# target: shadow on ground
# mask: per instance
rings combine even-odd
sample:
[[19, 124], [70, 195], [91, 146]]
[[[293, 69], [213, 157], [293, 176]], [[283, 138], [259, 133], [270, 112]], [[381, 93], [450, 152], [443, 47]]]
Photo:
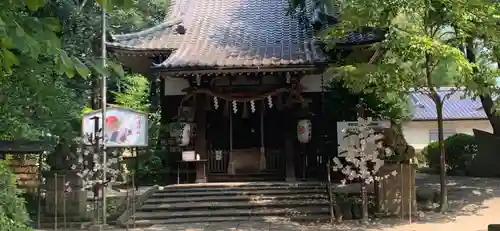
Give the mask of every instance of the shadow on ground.
[[[488, 208], [484, 202], [500, 196], [500, 179], [496, 178], [481, 178], [459, 177], [448, 177], [448, 188], [449, 212], [445, 214], [433, 211], [425, 211], [419, 210], [412, 219], [412, 223], [444, 223], [453, 222], [459, 217], [477, 215], [480, 210]], [[369, 229], [374, 230], [381, 230], [387, 228], [396, 228], [400, 225], [410, 224], [407, 217], [406, 220], [395, 219], [388, 219], [372, 220], [369, 224], [363, 225], [356, 221], [347, 221], [340, 225], [336, 225], [329, 230], [341, 230], [362, 231]], [[418, 194], [424, 194], [424, 196], [434, 197], [439, 196], [439, 175], [419, 174], [416, 180]], [[322, 230], [328, 230], [324, 225]], [[484, 224], [485, 230], [488, 224]], [[433, 200], [438, 198], [429, 198]]]

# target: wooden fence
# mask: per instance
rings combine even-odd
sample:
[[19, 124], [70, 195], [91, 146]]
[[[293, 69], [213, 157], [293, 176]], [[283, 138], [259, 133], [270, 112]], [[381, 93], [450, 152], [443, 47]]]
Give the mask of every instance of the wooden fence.
[[29, 193], [35, 193], [40, 183], [38, 177], [39, 167], [36, 159], [18, 158], [20, 159], [10, 159], [10, 166], [13, 172], [16, 176], [16, 178], [19, 189], [23, 190]]

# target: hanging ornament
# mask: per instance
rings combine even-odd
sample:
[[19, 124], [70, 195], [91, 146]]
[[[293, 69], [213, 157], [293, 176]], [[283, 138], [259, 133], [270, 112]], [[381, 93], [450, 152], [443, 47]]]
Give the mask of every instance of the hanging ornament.
[[250, 102], [251, 112], [254, 113], [255, 113], [256, 109], [255, 106], [255, 101], [251, 100]]
[[196, 82], [198, 86], [201, 86], [201, 77], [202, 76], [198, 75], [196, 77]]
[[233, 112], [236, 114], [238, 110], [237, 106], [237, 102], [236, 101], [232, 101], [232, 104]]
[[289, 84], [290, 84], [291, 80], [291, 76], [289, 72], [287, 72], [286, 75], [286, 83]]
[[242, 118], [247, 118], [249, 117], [248, 113], [248, 109], [247, 104], [246, 102], [243, 102], [243, 109]]
[[270, 96], [267, 97], [268, 103], [269, 108], [272, 108], [273, 107], [272, 96], [268, 95]]
[[217, 110], [219, 107], [219, 103], [218, 98], [214, 96], [213, 99], [214, 108]]

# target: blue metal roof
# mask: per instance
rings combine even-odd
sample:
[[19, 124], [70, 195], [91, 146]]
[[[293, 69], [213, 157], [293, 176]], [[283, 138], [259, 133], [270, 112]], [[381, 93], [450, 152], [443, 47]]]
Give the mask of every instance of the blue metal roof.
[[[479, 119], [487, 119], [487, 117], [480, 101], [478, 98], [473, 99], [464, 97], [464, 90], [460, 90], [453, 93], [449, 98], [444, 101], [443, 110], [443, 120], [456, 120]], [[413, 107], [412, 108], [412, 120], [437, 120], [436, 108], [434, 103], [428, 96], [418, 92], [412, 92], [410, 95]], [[450, 93], [450, 89], [439, 89], [438, 94], [442, 97]]]

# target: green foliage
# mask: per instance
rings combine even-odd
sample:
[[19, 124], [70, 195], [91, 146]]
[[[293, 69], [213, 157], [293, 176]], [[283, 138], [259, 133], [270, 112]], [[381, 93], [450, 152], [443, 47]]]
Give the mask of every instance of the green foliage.
[[[45, 31], [55, 40], [49, 42], [37, 31], [45, 28], [35, 28], [25, 29], [27, 38], [12, 39], [10, 34], [3, 33], [5, 28], [0, 24], [0, 41], [20, 41], [19, 46], [29, 52], [23, 41], [27, 39], [40, 40], [35, 43], [40, 49], [34, 49], [35, 53], [23, 53], [15, 47], [9, 48], [16, 57], [19, 65], [9, 66], [9, 73], [3, 69], [4, 65], [0, 64], [0, 118], [5, 122], [0, 129], [0, 137], [4, 139], [15, 139], [20, 138], [39, 139], [41, 135], [49, 133], [61, 137], [73, 137], [79, 134], [80, 128], [79, 122], [82, 109], [88, 102], [92, 78], [99, 78], [102, 74], [109, 75], [110, 89], [118, 79], [123, 79], [124, 71], [121, 66], [112, 60], [108, 60], [109, 70], [102, 68], [100, 59], [94, 56], [100, 45], [101, 19], [101, 9], [94, 0], [78, 1], [51, 0], [40, 2], [41, 6], [34, 11], [30, 11], [25, 7], [20, 5], [23, 1], [11, 1], [0, 3], [0, 15], [1, 21], [6, 22], [6, 12], [11, 12], [24, 20], [20, 25], [24, 28], [30, 20], [37, 20], [47, 18], [47, 22], [51, 22], [53, 31]], [[116, 7], [108, 13], [109, 32], [116, 33], [139, 29], [152, 25], [162, 18], [163, 6], [162, 0], [151, 0], [145, 1], [131, 0], [131, 8], [122, 8]], [[54, 61], [61, 55], [60, 50], [65, 52], [61, 60], [68, 64], [72, 62], [76, 65], [72, 73], [61, 73], [60, 63]], [[58, 48], [59, 50], [47, 51], [46, 42]], [[90, 78], [66, 78], [75, 74], [87, 77], [90, 72]], [[0, 52], [3, 48], [5, 43], [0, 42]], [[17, 8], [7, 8], [16, 5]]]
[[0, 78], [0, 94], [7, 98], [1, 99], [0, 110], [1, 117], [4, 121], [4, 125], [0, 129], [0, 136], [7, 139], [23, 138], [37, 139], [41, 134], [46, 133], [56, 134], [60, 136], [71, 136], [75, 135], [72, 123], [78, 116], [80, 108], [86, 102], [85, 89], [76, 88], [79, 84], [77, 79], [68, 79], [54, 73], [54, 67], [51, 63], [40, 60], [39, 63], [23, 62], [24, 68], [16, 68], [14, 74], [9, 77], [4, 78]]
[[[446, 156], [447, 170], [448, 174], [453, 175], [463, 175], [467, 174], [467, 169], [477, 153], [478, 147], [477, 143], [474, 137], [470, 135], [464, 134], [457, 134], [447, 138], [444, 142]], [[439, 171], [440, 161], [440, 154], [439, 147], [437, 142], [432, 142], [422, 150], [421, 155], [426, 158], [429, 168], [436, 170], [434, 171]]]
[[[76, 73], [86, 78], [90, 73], [88, 66], [96, 66], [100, 64], [91, 60], [83, 60], [79, 57], [69, 55], [66, 50], [62, 49], [61, 41], [58, 35], [61, 31], [61, 26], [57, 18], [41, 14], [45, 5], [45, 1], [41, 0], [25, 0], [23, 1], [4, 1], [0, 2], [0, 62], [1, 66], [0, 73], [3, 76], [10, 76], [13, 72], [13, 67], [17, 67], [21, 66], [21, 60], [30, 60], [37, 61], [42, 58], [48, 59], [46, 61], [54, 64], [56, 72], [72, 78]], [[111, 4], [117, 1], [106, 1]], [[126, 2], [130, 0], [120, 2]]]
[[149, 94], [149, 82], [145, 77], [141, 75], [136, 74], [134, 75], [126, 75], [124, 80], [122, 80], [122, 91], [118, 92], [112, 92], [114, 96], [116, 103], [122, 106], [130, 108], [141, 111], [147, 111], [149, 108], [148, 98]]
[[[405, 95], [399, 96], [393, 92], [372, 92], [368, 93], [360, 92], [354, 92], [349, 88], [342, 81], [332, 80], [327, 88], [330, 93], [327, 102], [330, 102], [328, 109], [328, 113], [329, 117], [334, 117], [339, 120], [357, 119], [350, 116], [356, 114], [354, 105], [357, 105], [359, 98], [363, 98], [366, 107], [365, 108], [372, 117], [383, 120], [401, 121], [407, 119], [409, 112], [409, 106], [407, 98]], [[339, 104], [342, 107], [347, 107], [339, 109]]]
[[169, 156], [167, 151], [163, 149], [153, 149], [146, 155], [140, 156], [138, 160], [137, 179], [141, 184], [150, 185], [156, 185], [154, 184], [163, 185], [168, 183], [165, 177], [168, 176], [168, 169], [164, 166], [167, 166], [166, 162]]
[[16, 185], [15, 175], [11, 172], [7, 162], [8, 161], [0, 160], [0, 224], [1, 230], [18, 231], [23, 231], [32, 230], [25, 225], [29, 221], [29, 217], [26, 209], [24, 200], [21, 197]]

